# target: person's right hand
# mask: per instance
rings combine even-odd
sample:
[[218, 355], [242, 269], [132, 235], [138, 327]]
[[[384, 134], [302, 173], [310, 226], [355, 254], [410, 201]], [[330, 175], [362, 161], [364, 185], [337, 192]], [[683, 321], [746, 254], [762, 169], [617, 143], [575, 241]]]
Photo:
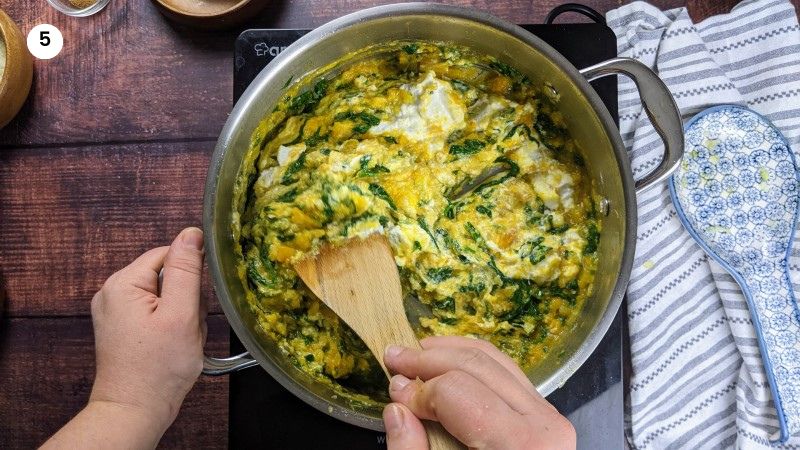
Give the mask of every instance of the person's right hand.
[[419, 450], [428, 448], [427, 436], [420, 419], [437, 421], [456, 438], [471, 449], [575, 449], [576, 435], [571, 423], [543, 398], [515, 363], [490, 343], [481, 340], [459, 337], [434, 337], [421, 340], [422, 350], [390, 346], [383, 357], [387, 367], [394, 374], [390, 383], [390, 396], [394, 403], [387, 405], [383, 414], [387, 432], [387, 450]]

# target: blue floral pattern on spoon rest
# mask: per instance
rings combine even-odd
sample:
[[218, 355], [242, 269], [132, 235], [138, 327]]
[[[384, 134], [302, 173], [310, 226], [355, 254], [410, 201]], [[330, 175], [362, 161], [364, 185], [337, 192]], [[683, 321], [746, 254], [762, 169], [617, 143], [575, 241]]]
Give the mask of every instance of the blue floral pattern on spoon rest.
[[746, 298], [758, 337], [761, 353], [781, 427], [781, 441], [800, 431], [800, 317], [789, 277], [788, 259], [798, 214], [798, 173], [793, 154], [786, 140], [774, 126], [756, 112], [734, 105], [724, 105], [705, 110], [690, 120], [686, 127], [686, 147], [683, 162], [670, 180], [670, 192], [680, 220], [701, 247], [730, 273], [741, 287]]

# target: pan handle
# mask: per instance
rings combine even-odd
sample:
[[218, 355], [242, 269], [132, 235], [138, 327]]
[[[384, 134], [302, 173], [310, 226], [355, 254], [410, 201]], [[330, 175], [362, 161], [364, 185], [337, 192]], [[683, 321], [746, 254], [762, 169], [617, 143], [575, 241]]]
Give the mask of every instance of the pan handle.
[[668, 177], [678, 166], [684, 151], [684, 140], [683, 127], [680, 114], [676, 104], [669, 90], [662, 80], [648, 67], [635, 59], [627, 58], [614, 58], [580, 70], [581, 74], [589, 81], [610, 75], [622, 74], [633, 80], [639, 93], [645, 111], [652, 124], [663, 141], [665, 150], [662, 161], [654, 170], [635, 182], [636, 191], [641, 192]]
[[[224, 375], [254, 366], [259, 364], [256, 360], [251, 358], [249, 352], [245, 352], [240, 354], [225, 358], [215, 358], [204, 354], [202, 373], [205, 375], [209, 375], [213, 376]], [[160, 294], [163, 281], [163, 267], [159, 272], [157, 282], [157, 289]]]
[[211, 375], [213, 376], [224, 375], [257, 365], [259, 364], [256, 360], [251, 358], [248, 352], [245, 352], [238, 355], [225, 358], [217, 358], [206, 355], [204, 357], [202, 373], [205, 375]]

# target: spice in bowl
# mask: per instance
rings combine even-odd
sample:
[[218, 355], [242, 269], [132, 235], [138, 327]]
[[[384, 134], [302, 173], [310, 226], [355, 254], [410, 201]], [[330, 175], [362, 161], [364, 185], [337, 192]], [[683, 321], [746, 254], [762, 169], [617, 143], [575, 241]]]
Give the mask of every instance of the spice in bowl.
[[106, 7], [111, 0], [47, 0], [48, 3], [54, 8], [67, 15], [75, 17], [85, 17], [90, 16], [100, 11]]
[[97, 0], [69, 0], [69, 3], [76, 8], [78, 8], [82, 9], [87, 8], [95, 4]]

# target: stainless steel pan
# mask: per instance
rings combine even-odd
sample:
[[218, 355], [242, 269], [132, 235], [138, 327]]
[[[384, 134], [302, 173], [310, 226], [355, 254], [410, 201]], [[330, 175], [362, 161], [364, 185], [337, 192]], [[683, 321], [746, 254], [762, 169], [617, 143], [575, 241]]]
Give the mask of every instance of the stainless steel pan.
[[[682, 125], [675, 103], [662, 81], [647, 67], [631, 59], [616, 58], [582, 70], [577, 69], [555, 50], [522, 28], [475, 10], [434, 4], [411, 3], [376, 7], [342, 17], [311, 32], [285, 50], [260, 73], [235, 106], [220, 136], [211, 161], [206, 184], [203, 215], [209, 266], [219, 301], [231, 326], [249, 353], [223, 359], [206, 357], [204, 372], [215, 376], [258, 364], [287, 389], [315, 408], [349, 423], [376, 430], [383, 430], [380, 408], [353, 405], [332, 390], [299, 370], [270, 342], [256, 331], [255, 318], [244, 301], [243, 288], [235, 270], [236, 264], [230, 227], [233, 185], [253, 130], [279, 100], [285, 81], [291, 77], [295, 79], [345, 57], [352, 52], [377, 43], [405, 39], [449, 41], [471, 47], [512, 65], [537, 82], [547, 81], [560, 93], [560, 106], [572, 136], [583, 150], [588, 169], [600, 192], [607, 200], [607, 213], [603, 219], [595, 293], [587, 303], [577, 326], [547, 358], [527, 373], [544, 396], [565, 382], [590, 355], [606, 332], [620, 305], [629, 278], [634, 252], [637, 219], [635, 193], [663, 180], [677, 165], [683, 153]], [[665, 144], [664, 159], [654, 171], [639, 181], [634, 181], [627, 156], [616, 125], [588, 80], [615, 74], [627, 75], [635, 81], [648, 114]]]

